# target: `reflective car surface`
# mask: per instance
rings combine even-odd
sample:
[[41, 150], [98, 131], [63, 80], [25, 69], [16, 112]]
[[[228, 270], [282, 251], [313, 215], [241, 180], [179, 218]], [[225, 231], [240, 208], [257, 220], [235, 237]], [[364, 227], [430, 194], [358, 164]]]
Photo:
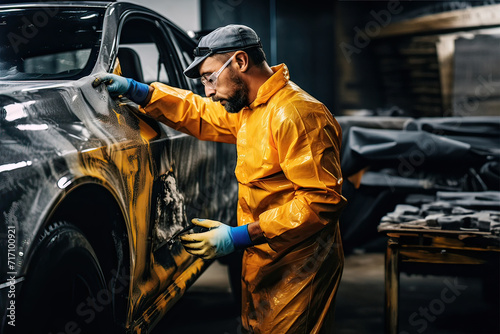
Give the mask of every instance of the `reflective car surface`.
[[195, 43], [169, 21], [149, 9], [126, 3], [57, 3], [0, 6], [0, 291], [1, 333], [100, 333], [147, 332], [183, 294], [210, 263], [187, 254], [177, 239], [169, 242], [171, 237], [186, 226], [192, 217], [208, 217], [226, 222], [234, 221], [237, 186], [233, 176], [235, 153], [233, 146], [196, 140], [137, 113], [137, 105], [125, 98], [112, 99], [103, 86], [92, 87], [92, 82], [99, 73], [114, 72], [146, 83], [160, 81], [170, 85], [201, 92], [198, 82], [186, 79], [181, 71], [189, 64]]

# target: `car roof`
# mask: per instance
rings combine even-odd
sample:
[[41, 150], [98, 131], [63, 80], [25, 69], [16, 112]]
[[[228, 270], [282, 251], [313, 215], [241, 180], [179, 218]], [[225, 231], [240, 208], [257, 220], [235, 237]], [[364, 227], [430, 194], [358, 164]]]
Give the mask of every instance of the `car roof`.
[[105, 10], [111, 7], [116, 8], [115, 15], [119, 15], [128, 10], [139, 10], [142, 12], [151, 14], [161, 18], [168, 22], [177, 29], [181, 29], [171, 21], [159, 13], [151, 9], [135, 3], [131, 3], [124, 1], [48, 1], [42, 1], [36, 2], [30, 1], [28, 2], [21, 2], [6, 4], [0, 4], [0, 10], [15, 9], [37, 9], [41, 6], [58, 7], [69, 7], [85, 9], [96, 9]]
[[107, 1], [80, 1], [76, 0], [70, 1], [44, 1], [42, 0], [35, 2], [31, 0], [24, 2], [21, 0], [12, 0], [13, 2], [0, 4], [0, 10], [11, 9], [36, 8], [40, 8], [40, 6], [61, 7], [88, 8], [103, 9], [107, 9], [110, 7], [116, 8], [115, 14], [120, 14], [127, 10], [137, 10], [157, 16], [167, 21], [174, 27], [182, 31], [179, 27], [170, 20], [159, 13], [149, 8], [136, 3], [132, 3], [125, 1], [117, 1], [113, 0]]
[[105, 8], [116, 2], [104, 1], [50, 1], [46, 2], [44, 1], [42, 2], [17, 2], [2, 4], [0, 4], [0, 9], [15, 8], [25, 8], [45, 6], [74, 7]]

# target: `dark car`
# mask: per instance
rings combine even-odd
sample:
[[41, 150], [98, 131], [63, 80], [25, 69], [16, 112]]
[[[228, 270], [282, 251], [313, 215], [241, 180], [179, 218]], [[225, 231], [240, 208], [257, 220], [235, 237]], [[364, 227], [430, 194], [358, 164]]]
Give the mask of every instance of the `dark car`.
[[233, 145], [199, 141], [139, 114], [137, 105], [123, 97], [116, 99], [110, 97], [104, 85], [93, 87], [94, 79], [104, 72], [118, 73], [142, 82], [160, 81], [170, 85], [201, 92], [199, 82], [187, 79], [181, 71], [190, 63], [195, 42], [165, 18], [146, 8], [128, 3], [59, 2], [0, 6], [0, 293], [0, 333], [102, 333], [147, 332], [183, 294], [210, 263], [189, 255], [177, 239], [169, 240], [189, 224], [191, 217], [208, 217], [226, 222], [234, 221], [237, 186], [233, 175], [235, 150]]

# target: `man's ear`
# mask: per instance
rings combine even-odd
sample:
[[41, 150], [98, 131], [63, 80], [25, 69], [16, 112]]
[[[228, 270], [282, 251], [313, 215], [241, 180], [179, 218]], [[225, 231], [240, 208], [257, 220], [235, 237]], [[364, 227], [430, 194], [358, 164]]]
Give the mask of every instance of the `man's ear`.
[[248, 71], [249, 67], [249, 58], [247, 53], [243, 51], [237, 51], [234, 56], [234, 60], [235, 60], [239, 68], [240, 72], [244, 72]]

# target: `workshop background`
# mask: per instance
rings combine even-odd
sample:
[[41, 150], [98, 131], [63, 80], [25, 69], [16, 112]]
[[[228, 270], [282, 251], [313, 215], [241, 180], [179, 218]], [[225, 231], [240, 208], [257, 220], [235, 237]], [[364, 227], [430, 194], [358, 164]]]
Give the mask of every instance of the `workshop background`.
[[[136, 2], [160, 12], [197, 39], [220, 26], [233, 23], [249, 25], [260, 35], [270, 65], [286, 63], [290, 70], [292, 80], [325, 104], [341, 123], [344, 133], [343, 159], [348, 159], [349, 180], [344, 187], [344, 194], [350, 202], [341, 222], [346, 254], [346, 265], [337, 300], [335, 333], [383, 333], [386, 313], [385, 276], [387, 235], [376, 230], [379, 222], [406, 222], [405, 215], [421, 212], [419, 205], [433, 203], [437, 191], [464, 192], [477, 191], [486, 195], [488, 202], [468, 209], [500, 211], [498, 152], [500, 141], [500, 11], [499, 1], [354, 1], [216, 0], [142, 0]], [[445, 267], [401, 272], [399, 294], [399, 333], [500, 333], [499, 289], [498, 270], [500, 263], [497, 256], [485, 269]], [[155, 329], [153, 333], [240, 333], [237, 300], [233, 297], [225, 263], [215, 262]], [[433, 129], [432, 134], [482, 148], [489, 152], [479, 156], [437, 144], [428, 147], [409, 146], [402, 143], [412, 126]], [[371, 128], [384, 134], [401, 129], [386, 144], [397, 147], [395, 152], [376, 151], [375, 156], [364, 155], [352, 148], [363, 143], [352, 127]], [[497, 214], [486, 226], [498, 233], [498, 219]], [[412, 195], [414, 207], [400, 207]], [[454, 294], [451, 299], [442, 300], [451, 290]], [[489, 170], [490, 180], [479, 171]], [[498, 234], [494, 246], [498, 251]], [[474, 180], [477, 170], [479, 181]]]
[[[342, 156], [343, 194], [348, 200], [340, 221], [346, 263], [336, 300], [336, 322], [329, 332], [345, 334], [397, 333], [492, 334], [500, 331], [500, 0], [459, 1], [237, 0], [126, 0], [149, 8], [161, 14], [197, 39], [218, 27], [233, 23], [251, 26], [260, 37], [270, 65], [287, 64], [293, 81], [328, 107], [343, 128]], [[213, 262], [150, 333], [154, 334], [177, 333], [241, 333], [239, 289], [237, 282], [238, 269], [233, 258], [227, 257]]]

